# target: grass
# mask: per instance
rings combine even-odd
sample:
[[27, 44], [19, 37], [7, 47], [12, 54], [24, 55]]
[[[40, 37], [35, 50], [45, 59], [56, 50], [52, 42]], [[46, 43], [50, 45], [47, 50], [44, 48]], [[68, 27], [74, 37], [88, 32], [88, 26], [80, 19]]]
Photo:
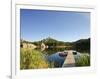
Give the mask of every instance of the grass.
[[40, 51], [29, 49], [21, 48], [20, 51], [20, 69], [36, 69], [40, 68], [38, 69], [43, 68], [48, 68], [49, 66], [48, 60], [47, 62], [44, 56]]
[[90, 66], [90, 58], [89, 54], [85, 53], [83, 54], [78, 58], [75, 59], [76, 63], [76, 66]]
[[[46, 68], [54, 68], [55, 64], [55, 62], [48, 62], [45, 56], [41, 51], [30, 49], [26, 48], [28, 49], [22, 48], [20, 50], [20, 68], [21, 70], [26, 69], [39, 69], [43, 68], [41, 69]], [[77, 67], [86, 66], [90, 66], [90, 55], [87, 53], [82, 53], [82, 55], [77, 58], [75, 58], [76, 66]]]

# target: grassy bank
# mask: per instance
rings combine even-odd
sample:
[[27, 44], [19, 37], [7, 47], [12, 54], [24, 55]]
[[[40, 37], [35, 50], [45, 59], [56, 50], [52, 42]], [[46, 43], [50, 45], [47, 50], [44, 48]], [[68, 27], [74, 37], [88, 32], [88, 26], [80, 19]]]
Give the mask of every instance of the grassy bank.
[[20, 51], [20, 69], [36, 69], [40, 68], [38, 69], [43, 68], [48, 68], [49, 66], [49, 64], [46, 60], [44, 56], [41, 52], [36, 50], [28, 49], [21, 48]]
[[75, 59], [76, 63], [76, 66], [90, 66], [90, 55], [87, 53], [83, 53], [80, 57]]

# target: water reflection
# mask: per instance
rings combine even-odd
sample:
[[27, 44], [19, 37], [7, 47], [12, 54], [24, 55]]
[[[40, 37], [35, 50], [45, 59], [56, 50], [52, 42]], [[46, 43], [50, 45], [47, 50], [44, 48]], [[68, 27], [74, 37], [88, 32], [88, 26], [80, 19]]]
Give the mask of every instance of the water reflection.
[[[63, 52], [68, 49], [65, 48], [50, 48], [46, 49], [42, 51], [40, 50], [42, 49], [36, 49], [39, 50], [43, 53], [45, 57], [48, 61], [49, 62], [51, 63], [54, 62], [54, 67], [62, 67], [63, 63], [64, 63], [66, 56], [60, 56], [59, 53], [63, 53]], [[79, 59], [81, 55], [78, 51], [77, 53], [74, 53], [74, 57], [75, 59]], [[74, 50], [73, 49], [73, 51], [74, 51]]]
[[61, 67], [62, 66], [64, 61], [66, 57], [63, 57], [59, 56], [59, 53], [61, 52], [58, 52], [49, 56], [48, 57], [48, 61], [50, 62], [54, 62], [55, 63], [55, 67]]
[[74, 55], [75, 60], [76, 59], [79, 59], [80, 58], [82, 54], [78, 52], [76, 53], [78, 54]]

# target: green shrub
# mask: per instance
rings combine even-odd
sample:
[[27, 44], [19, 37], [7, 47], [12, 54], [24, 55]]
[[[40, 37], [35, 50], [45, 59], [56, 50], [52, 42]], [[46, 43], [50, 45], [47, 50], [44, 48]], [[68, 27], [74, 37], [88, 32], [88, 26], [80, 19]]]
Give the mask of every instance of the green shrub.
[[44, 56], [40, 51], [29, 49], [21, 48], [20, 51], [20, 69], [33, 69], [44, 68], [48, 68], [48, 66], [49, 66], [47, 61], [46, 60]]
[[90, 56], [87, 54], [83, 54], [77, 59], [78, 58], [75, 59], [76, 63], [76, 66], [90, 66]]

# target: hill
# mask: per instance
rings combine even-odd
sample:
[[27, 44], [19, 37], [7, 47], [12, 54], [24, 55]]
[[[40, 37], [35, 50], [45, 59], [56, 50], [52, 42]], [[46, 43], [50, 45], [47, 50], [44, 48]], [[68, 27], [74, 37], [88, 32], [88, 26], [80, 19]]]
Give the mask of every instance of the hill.
[[60, 41], [50, 37], [43, 39], [39, 41], [36, 41], [32, 42], [23, 40], [23, 42], [21, 39], [21, 42], [31, 43], [37, 46], [41, 46], [41, 43], [43, 43], [49, 47], [55, 48], [56, 47], [60, 47], [58, 46], [62, 47], [66, 47], [66, 48], [70, 47], [70, 49], [79, 51], [80, 52], [88, 52], [89, 54], [90, 50], [90, 38], [86, 39], [80, 39], [76, 41], [72, 42], [68, 42]]

